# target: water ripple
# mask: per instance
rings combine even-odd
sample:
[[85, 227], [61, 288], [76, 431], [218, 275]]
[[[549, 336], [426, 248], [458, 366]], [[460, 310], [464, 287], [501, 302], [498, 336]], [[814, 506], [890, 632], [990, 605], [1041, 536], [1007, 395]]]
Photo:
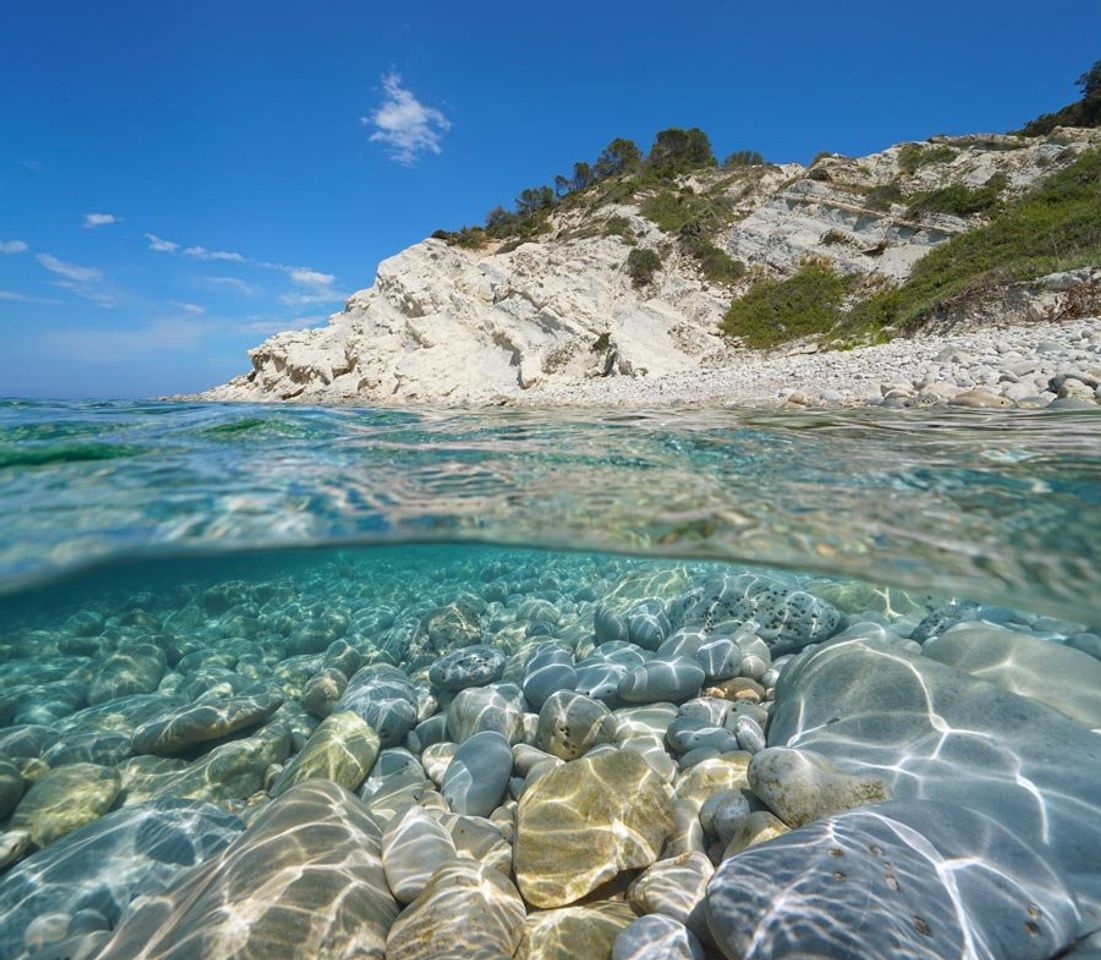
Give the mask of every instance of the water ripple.
[[988, 413], [975, 411], [754, 413], [730, 411], [633, 414], [562, 411], [410, 411], [184, 404], [0, 401], [0, 592], [91, 563], [140, 553], [403, 540], [450, 539], [723, 559], [854, 575], [883, 582], [1023, 604], [1090, 622], [1101, 621], [1101, 416], [1088, 412]]

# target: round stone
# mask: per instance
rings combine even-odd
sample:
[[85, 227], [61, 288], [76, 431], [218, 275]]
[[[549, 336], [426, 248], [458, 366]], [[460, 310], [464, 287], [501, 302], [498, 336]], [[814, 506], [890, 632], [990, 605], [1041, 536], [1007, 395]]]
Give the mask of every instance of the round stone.
[[683, 656], [665, 660], [650, 660], [632, 669], [620, 682], [617, 689], [618, 695], [627, 702], [644, 703], [663, 701], [679, 702], [698, 695], [705, 679], [704, 672], [694, 660]]
[[13, 813], [10, 826], [14, 829], [27, 829], [35, 846], [44, 847], [68, 833], [96, 820], [111, 808], [121, 788], [121, 778], [117, 771], [108, 767], [82, 763], [69, 765], [49, 771], [28, 790]]
[[704, 960], [705, 955], [702, 945], [696, 935], [675, 919], [659, 914], [640, 917], [621, 931], [614, 942], [611, 956], [612, 960]]
[[429, 670], [429, 678], [434, 687], [445, 692], [456, 692], [468, 687], [481, 686], [499, 679], [506, 662], [505, 653], [490, 645], [474, 645], [455, 650], [436, 661]]
[[507, 739], [495, 731], [484, 731], [469, 738], [459, 745], [443, 778], [441, 793], [453, 812], [466, 815], [487, 816], [499, 805], [506, 792], [513, 765], [513, 754]]
[[382, 835], [382, 861], [388, 885], [395, 898], [402, 903], [410, 903], [422, 893], [434, 873], [442, 866], [456, 856], [455, 844], [450, 834], [434, 815], [421, 806], [414, 805], [392, 820]]
[[564, 760], [576, 759], [598, 744], [614, 742], [618, 725], [616, 719], [603, 703], [571, 691], [559, 691], [547, 699], [540, 710], [534, 745], [545, 752]]
[[628, 750], [614, 750], [564, 764], [546, 774], [524, 793], [517, 809], [513, 868], [524, 899], [538, 909], [569, 905], [624, 870], [644, 868], [655, 862], [673, 828], [672, 805], [661, 779], [638, 753]]
[[548, 643], [542, 646], [533, 653], [525, 666], [522, 687], [525, 697], [535, 710], [539, 710], [549, 697], [560, 690], [573, 690], [577, 684], [578, 675], [573, 663], [573, 659], [568, 649], [561, 645]]

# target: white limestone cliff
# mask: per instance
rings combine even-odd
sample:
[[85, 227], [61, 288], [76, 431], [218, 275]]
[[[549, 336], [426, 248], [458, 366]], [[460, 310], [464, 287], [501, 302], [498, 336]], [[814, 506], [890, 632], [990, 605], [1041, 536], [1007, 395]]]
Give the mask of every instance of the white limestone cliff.
[[[938, 138], [922, 145], [950, 147], [955, 156], [908, 173], [899, 168], [900, 145], [863, 158], [823, 157], [809, 169], [797, 164], [695, 172], [677, 186], [723, 198], [731, 218], [710, 239], [749, 267], [746, 280], [734, 287], [709, 284], [677, 242], [640, 214], [640, 201], [553, 213], [551, 231], [514, 248], [497, 243], [475, 251], [437, 239], [425, 240], [380, 263], [374, 285], [353, 295], [326, 327], [279, 333], [251, 351], [252, 371], [201, 395], [204, 399], [242, 401], [480, 403], [529, 399], [598, 378], [684, 376], [693, 370], [743, 362], [746, 356], [718, 332], [726, 306], [757, 277], [789, 273], [810, 256], [829, 260], [838, 270], [896, 281], [905, 278], [925, 252], [984, 221], [937, 214], [909, 220], [904, 203], [874, 202], [876, 188], [894, 183], [904, 196], [950, 184], [979, 187], [995, 174], [1004, 174], [1006, 195], [1022, 192], [1036, 180], [1068, 164], [1081, 146], [1101, 141], [1101, 131], [1061, 129], [1045, 138], [983, 136]], [[602, 235], [600, 227], [611, 215], [626, 218], [639, 247], [661, 250], [663, 263], [652, 284], [636, 289], [625, 267], [630, 245], [619, 236]]]

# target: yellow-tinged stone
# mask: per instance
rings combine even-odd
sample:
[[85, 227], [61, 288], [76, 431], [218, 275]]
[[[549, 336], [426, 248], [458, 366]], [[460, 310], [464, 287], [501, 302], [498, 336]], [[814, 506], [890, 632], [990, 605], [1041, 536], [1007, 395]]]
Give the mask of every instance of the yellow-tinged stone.
[[713, 758], [704, 760], [690, 768], [678, 777], [674, 787], [676, 797], [694, 805], [697, 811], [710, 796], [721, 791], [733, 789], [747, 789], [749, 785], [747, 771], [752, 755], [745, 751], [732, 751]]
[[515, 960], [603, 960], [610, 956], [613, 943], [619, 932], [637, 918], [632, 908], [623, 901], [604, 901], [598, 903], [568, 907], [534, 913], [528, 916], [525, 923], [523, 939], [515, 955]]
[[775, 838], [790, 831], [789, 827], [768, 811], [754, 811], [742, 820], [723, 853], [724, 860], [751, 847]]
[[637, 752], [620, 749], [570, 762], [547, 773], [523, 794], [518, 806], [513, 865], [520, 891], [527, 902], [541, 909], [569, 905], [625, 870], [646, 867], [656, 861], [664, 841], [673, 830], [672, 803], [658, 775]]
[[319, 724], [299, 754], [290, 761], [271, 790], [272, 796], [278, 796], [297, 784], [314, 779], [326, 779], [337, 783], [349, 790], [355, 790], [361, 784], [377, 758], [380, 748], [380, 737], [359, 715], [351, 711], [332, 714]]
[[505, 875], [488, 865], [466, 860], [453, 860], [437, 869], [421, 894], [398, 918], [390, 929], [386, 945], [386, 960], [464, 960], [468, 958], [513, 957], [522, 937], [525, 914], [524, 905], [513, 884]]
[[97, 819], [110, 809], [120, 791], [121, 779], [117, 771], [111, 768], [89, 763], [75, 763], [51, 770], [33, 785], [21, 800], [12, 817], [10, 827], [15, 830], [26, 829], [36, 847], [44, 847], [64, 835]]

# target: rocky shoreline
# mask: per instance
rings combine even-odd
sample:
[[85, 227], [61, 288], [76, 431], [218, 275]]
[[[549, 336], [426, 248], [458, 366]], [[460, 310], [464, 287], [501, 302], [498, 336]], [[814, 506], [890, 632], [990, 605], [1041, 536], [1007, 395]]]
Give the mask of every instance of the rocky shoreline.
[[931, 334], [847, 351], [799, 352], [765, 355], [751, 352], [717, 367], [654, 378], [611, 378], [535, 389], [506, 403], [519, 406], [573, 406], [659, 408], [668, 406], [805, 407], [872, 406], [895, 409], [949, 405], [969, 408], [1090, 409], [1101, 403], [1101, 317], [1066, 321], [977, 326], [965, 331]]
[[29, 622], [4, 640], [0, 781], [0, 952], [7, 957], [307, 956], [399, 960], [484, 957], [639, 960], [837, 956], [1046, 960], [1072, 945], [1101, 918], [1101, 779], [1101, 637], [1086, 626], [1011, 609], [836, 580], [702, 565], [504, 554], [390, 571], [333, 563], [277, 579], [180, 586], [165, 598], [142, 592], [87, 606], [55, 623]]

